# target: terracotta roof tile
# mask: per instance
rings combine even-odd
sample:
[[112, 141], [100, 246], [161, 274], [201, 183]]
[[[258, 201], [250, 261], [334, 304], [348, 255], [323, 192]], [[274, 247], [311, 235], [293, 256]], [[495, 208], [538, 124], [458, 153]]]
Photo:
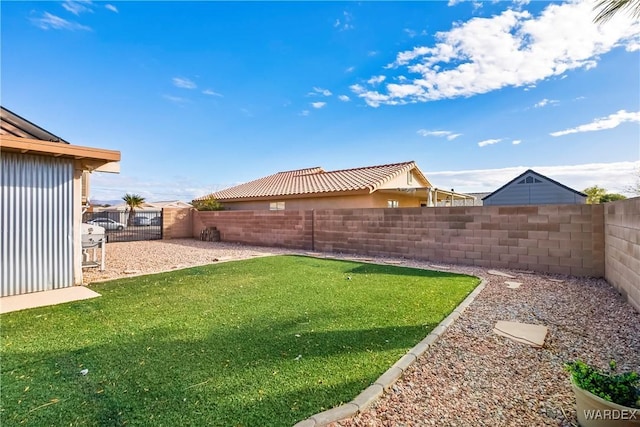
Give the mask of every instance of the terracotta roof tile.
[[254, 198], [262, 198], [321, 193], [345, 192], [350, 191], [364, 191], [373, 192], [381, 185], [399, 175], [415, 168], [421, 174], [415, 163], [414, 161], [326, 172], [320, 167], [281, 172], [207, 195], [196, 200], [212, 197], [220, 201]]

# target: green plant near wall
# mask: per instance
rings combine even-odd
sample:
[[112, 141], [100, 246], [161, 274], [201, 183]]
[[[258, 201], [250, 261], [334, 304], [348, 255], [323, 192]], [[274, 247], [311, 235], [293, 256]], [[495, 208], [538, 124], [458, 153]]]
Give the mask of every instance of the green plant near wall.
[[580, 360], [565, 364], [565, 369], [571, 374], [574, 384], [580, 388], [589, 392], [607, 401], [621, 405], [634, 408], [640, 408], [640, 377], [638, 373], [633, 371], [619, 374], [615, 373], [617, 366], [615, 361], [611, 361], [609, 365], [610, 372], [604, 372], [587, 364]]
[[199, 211], [219, 211], [224, 210], [224, 206], [213, 197], [209, 196], [205, 198], [198, 200], [193, 200], [191, 204]]

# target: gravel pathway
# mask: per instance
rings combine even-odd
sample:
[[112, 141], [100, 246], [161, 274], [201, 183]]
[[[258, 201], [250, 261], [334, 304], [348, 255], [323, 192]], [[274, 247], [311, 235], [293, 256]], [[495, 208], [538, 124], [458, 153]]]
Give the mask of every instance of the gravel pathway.
[[[610, 359], [618, 361], [620, 370], [640, 370], [640, 316], [604, 279], [588, 279], [503, 270], [517, 278], [511, 279], [490, 274], [486, 269], [451, 265], [437, 265], [448, 271], [475, 275], [487, 279], [487, 285], [467, 310], [417, 362], [406, 371], [403, 377], [368, 410], [350, 419], [330, 424], [334, 427], [380, 426], [577, 426], [573, 395], [563, 363], [579, 358], [606, 368]], [[107, 244], [107, 271], [85, 270], [85, 282], [163, 271], [227, 260], [294, 252], [289, 250], [184, 240], [117, 243]], [[544, 347], [535, 348], [492, 334], [493, 327], [498, 320], [502, 320], [545, 325], [549, 330]], [[331, 254], [332, 257], [377, 262], [387, 262], [421, 268], [433, 268], [431, 263], [410, 260], [355, 257]], [[516, 289], [509, 289], [504, 281], [516, 281], [523, 284]]]

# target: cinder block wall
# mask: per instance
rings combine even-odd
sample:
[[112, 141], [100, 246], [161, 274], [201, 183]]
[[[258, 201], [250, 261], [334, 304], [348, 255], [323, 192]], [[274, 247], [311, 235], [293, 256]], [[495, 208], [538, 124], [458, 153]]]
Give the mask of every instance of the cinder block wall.
[[187, 238], [193, 236], [193, 208], [163, 208], [162, 211], [163, 222], [162, 226], [163, 228], [162, 232], [163, 239], [168, 239]]
[[192, 235], [198, 239], [201, 231], [206, 227], [215, 226], [220, 232], [221, 241], [234, 242], [253, 245], [281, 247], [308, 250], [312, 249], [313, 236], [312, 211], [308, 210], [285, 210], [281, 211], [212, 211], [206, 212], [194, 211], [194, 217]]
[[397, 209], [329, 209], [315, 210], [194, 212], [193, 225], [193, 236], [197, 238], [204, 227], [215, 226], [220, 230], [223, 241], [298, 249], [341, 252], [377, 256], [395, 256], [430, 260], [436, 262], [458, 263], [497, 268], [512, 268], [584, 276], [604, 277], [604, 218], [602, 205], [549, 205], [547, 206], [500, 207], [401, 208]]
[[510, 268], [584, 276], [604, 276], [603, 222], [602, 206], [582, 205], [550, 205], [546, 206], [507, 207], [471, 207], [341, 210], [316, 210], [315, 215], [315, 250], [331, 251], [384, 256], [410, 257], [438, 262], [466, 264], [497, 268]]
[[640, 196], [636, 198], [615, 202], [604, 205], [604, 220], [605, 234], [604, 238], [605, 250], [605, 278], [611, 284], [640, 312]]

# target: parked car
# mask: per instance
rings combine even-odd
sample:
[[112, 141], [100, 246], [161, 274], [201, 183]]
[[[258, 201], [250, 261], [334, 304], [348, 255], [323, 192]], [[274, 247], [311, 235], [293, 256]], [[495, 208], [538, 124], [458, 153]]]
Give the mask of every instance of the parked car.
[[157, 226], [161, 226], [162, 224], [162, 217], [158, 216], [156, 216], [150, 220], [150, 225]]
[[107, 230], [122, 230], [126, 228], [126, 225], [108, 218], [95, 218], [87, 222], [87, 224], [91, 224], [99, 226], [104, 228]]
[[141, 216], [136, 216], [138, 217], [134, 217], [133, 221], [133, 225], [140, 226], [147, 226], [151, 225], [151, 221], [149, 218]]

